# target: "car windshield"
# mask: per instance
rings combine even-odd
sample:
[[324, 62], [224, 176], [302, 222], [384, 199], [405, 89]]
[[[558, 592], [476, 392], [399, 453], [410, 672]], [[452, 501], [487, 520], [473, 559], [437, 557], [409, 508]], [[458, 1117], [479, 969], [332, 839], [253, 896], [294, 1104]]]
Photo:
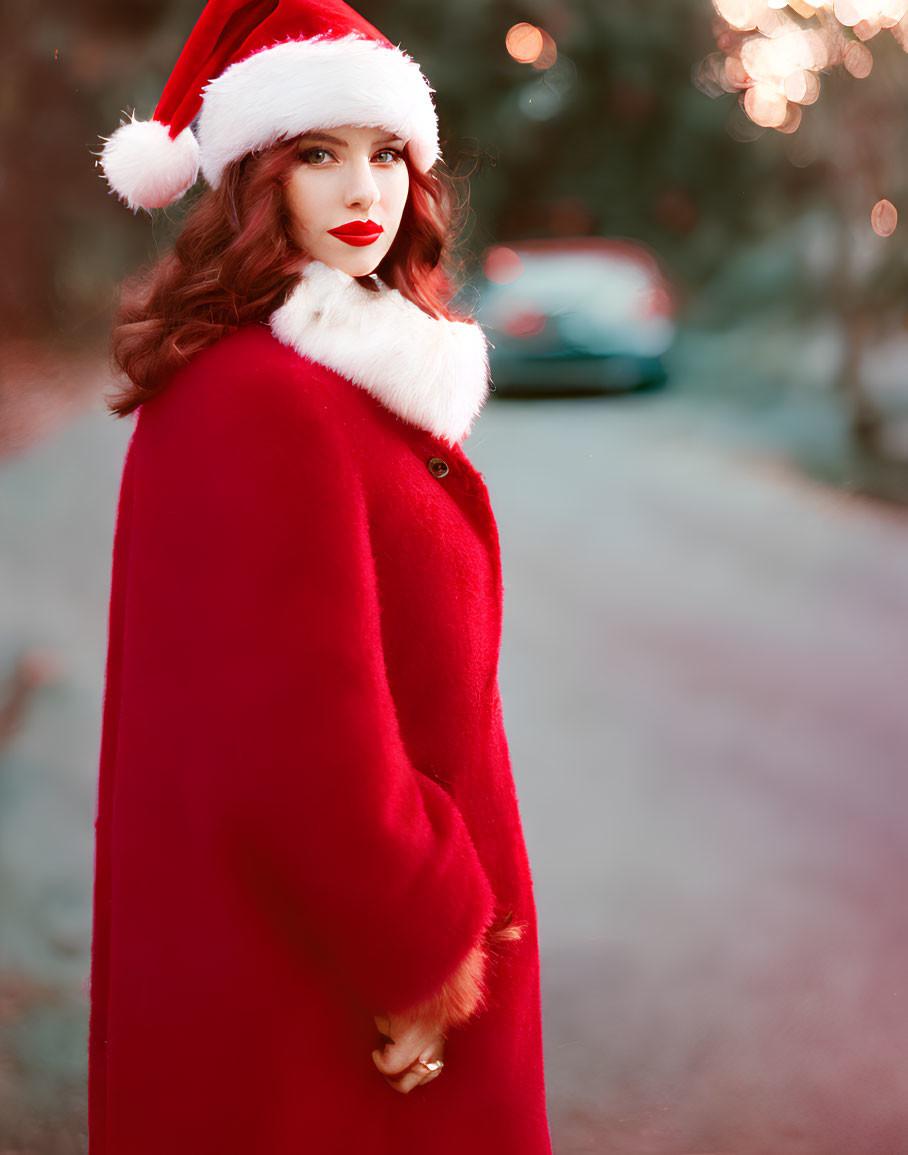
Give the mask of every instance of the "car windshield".
[[550, 254], [518, 252], [524, 270], [517, 279], [505, 285], [490, 284], [486, 294], [490, 307], [518, 298], [549, 314], [568, 312], [602, 312], [604, 305], [632, 316], [639, 298], [651, 292], [652, 286], [649, 274], [639, 263], [625, 257], [582, 252]]

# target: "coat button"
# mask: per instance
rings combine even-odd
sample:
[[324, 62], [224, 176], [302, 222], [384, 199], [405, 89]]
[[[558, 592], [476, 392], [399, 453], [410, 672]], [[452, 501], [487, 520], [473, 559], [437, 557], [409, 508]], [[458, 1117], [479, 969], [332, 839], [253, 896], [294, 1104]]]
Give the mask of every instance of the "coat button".
[[441, 457], [433, 457], [428, 460], [427, 465], [430, 472], [437, 478], [444, 478], [449, 472], [449, 466]]

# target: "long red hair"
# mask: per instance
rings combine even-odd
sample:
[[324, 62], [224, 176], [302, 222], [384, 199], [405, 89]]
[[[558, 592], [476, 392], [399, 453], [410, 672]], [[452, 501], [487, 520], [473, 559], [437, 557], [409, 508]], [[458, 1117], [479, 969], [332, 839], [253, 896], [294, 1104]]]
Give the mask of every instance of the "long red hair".
[[[283, 186], [298, 161], [297, 139], [282, 141], [258, 154], [249, 154], [229, 166], [218, 189], [205, 189], [188, 214], [173, 250], [124, 289], [111, 342], [113, 365], [129, 380], [120, 392], [107, 400], [108, 410], [122, 417], [165, 388], [173, 373], [200, 350], [244, 324], [264, 320], [283, 303], [309, 258], [290, 238]], [[457, 319], [451, 308], [455, 203], [453, 183], [441, 173], [416, 171], [405, 152], [410, 178], [409, 193], [397, 238], [375, 272], [381, 279], [435, 318]], [[372, 281], [362, 277], [361, 283], [371, 287]]]

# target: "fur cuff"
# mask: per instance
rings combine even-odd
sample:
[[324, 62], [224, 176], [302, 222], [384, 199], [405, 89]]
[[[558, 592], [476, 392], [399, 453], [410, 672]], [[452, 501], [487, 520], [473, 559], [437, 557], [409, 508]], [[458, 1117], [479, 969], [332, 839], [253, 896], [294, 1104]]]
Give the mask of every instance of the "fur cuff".
[[524, 925], [516, 921], [512, 911], [493, 922], [486, 930], [481, 941], [472, 949], [458, 969], [442, 986], [438, 994], [431, 999], [419, 1004], [408, 1013], [408, 1017], [438, 1022], [442, 1035], [465, 1024], [484, 1007], [488, 994], [486, 979], [489, 958], [500, 954], [522, 937]]

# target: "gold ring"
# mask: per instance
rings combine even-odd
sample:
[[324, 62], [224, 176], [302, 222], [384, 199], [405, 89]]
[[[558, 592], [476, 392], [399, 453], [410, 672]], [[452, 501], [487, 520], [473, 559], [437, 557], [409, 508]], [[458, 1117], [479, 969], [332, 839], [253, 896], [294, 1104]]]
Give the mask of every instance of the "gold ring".
[[422, 1060], [418, 1060], [419, 1064], [431, 1073], [442, 1070], [444, 1066], [444, 1061], [441, 1059], [427, 1062]]

